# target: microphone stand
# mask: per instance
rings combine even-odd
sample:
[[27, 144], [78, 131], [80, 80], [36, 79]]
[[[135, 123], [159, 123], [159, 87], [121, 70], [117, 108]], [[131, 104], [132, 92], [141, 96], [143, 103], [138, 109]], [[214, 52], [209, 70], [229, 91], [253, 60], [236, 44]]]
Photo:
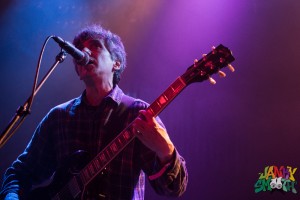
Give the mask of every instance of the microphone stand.
[[[59, 63], [61, 63], [65, 60], [66, 56], [66, 52], [62, 50], [56, 57], [56, 61], [55, 62], [43, 78], [39, 84], [36, 88], [36, 89], [23, 105], [18, 108], [15, 114], [3, 132], [1, 133], [0, 138], [0, 148], [2, 148], [7, 141], [12, 137], [15, 132], [20, 126], [24, 120], [27, 115], [30, 114], [30, 110], [28, 108], [30, 102], [33, 98], [38, 92], [45, 82], [49, 77]], [[18, 124], [16, 123], [19, 122]]]

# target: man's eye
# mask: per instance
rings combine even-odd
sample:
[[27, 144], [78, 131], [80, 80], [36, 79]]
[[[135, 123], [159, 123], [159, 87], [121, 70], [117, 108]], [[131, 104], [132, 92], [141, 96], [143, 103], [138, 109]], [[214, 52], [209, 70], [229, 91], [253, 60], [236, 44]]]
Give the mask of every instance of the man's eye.
[[99, 44], [93, 44], [92, 47], [95, 48], [101, 48], [101, 45]]

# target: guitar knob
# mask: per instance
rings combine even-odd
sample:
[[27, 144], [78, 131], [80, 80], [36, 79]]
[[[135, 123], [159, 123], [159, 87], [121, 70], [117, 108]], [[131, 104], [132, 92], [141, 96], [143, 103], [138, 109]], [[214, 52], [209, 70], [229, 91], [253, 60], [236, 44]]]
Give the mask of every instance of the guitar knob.
[[227, 65], [230, 71], [233, 72], [235, 71], [234, 67], [230, 64]]
[[198, 59], [194, 59], [194, 62], [193, 67], [197, 67]]
[[217, 50], [215, 46], [212, 46], [212, 52], [210, 53], [215, 54], [217, 53]]
[[209, 76], [208, 78], [210, 83], [214, 85], [216, 84], [216, 81], [212, 78]]
[[222, 71], [218, 71], [219, 76], [222, 78], [226, 77], [226, 73], [225, 73]]

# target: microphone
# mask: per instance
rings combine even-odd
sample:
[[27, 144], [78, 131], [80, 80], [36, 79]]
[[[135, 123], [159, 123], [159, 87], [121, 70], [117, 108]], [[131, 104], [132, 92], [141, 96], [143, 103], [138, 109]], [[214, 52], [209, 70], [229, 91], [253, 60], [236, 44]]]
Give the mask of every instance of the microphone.
[[70, 42], [66, 41], [61, 38], [57, 36], [53, 36], [53, 38], [59, 45], [62, 49], [63, 49], [75, 59], [76, 63], [82, 66], [84, 66], [88, 64], [90, 59], [90, 57], [87, 53], [82, 51], [77, 48], [72, 44]]

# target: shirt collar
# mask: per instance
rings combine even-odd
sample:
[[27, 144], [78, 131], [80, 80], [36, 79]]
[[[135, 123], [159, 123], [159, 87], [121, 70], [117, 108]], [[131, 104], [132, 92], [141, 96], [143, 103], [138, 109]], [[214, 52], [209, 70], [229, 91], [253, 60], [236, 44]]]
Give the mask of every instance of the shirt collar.
[[116, 85], [110, 93], [104, 98], [110, 98], [119, 105], [121, 102], [122, 98], [124, 94], [122, 90], [117, 86], [119, 85]]
[[[118, 85], [116, 85], [111, 91], [104, 99], [105, 100], [110, 99], [118, 105], [121, 103], [122, 98], [124, 94], [122, 90], [120, 89]], [[85, 102], [84, 98], [86, 94], [86, 93], [85, 89], [82, 94], [77, 98], [75, 99], [74, 106], [76, 106], [82, 104], [89, 105]]]

